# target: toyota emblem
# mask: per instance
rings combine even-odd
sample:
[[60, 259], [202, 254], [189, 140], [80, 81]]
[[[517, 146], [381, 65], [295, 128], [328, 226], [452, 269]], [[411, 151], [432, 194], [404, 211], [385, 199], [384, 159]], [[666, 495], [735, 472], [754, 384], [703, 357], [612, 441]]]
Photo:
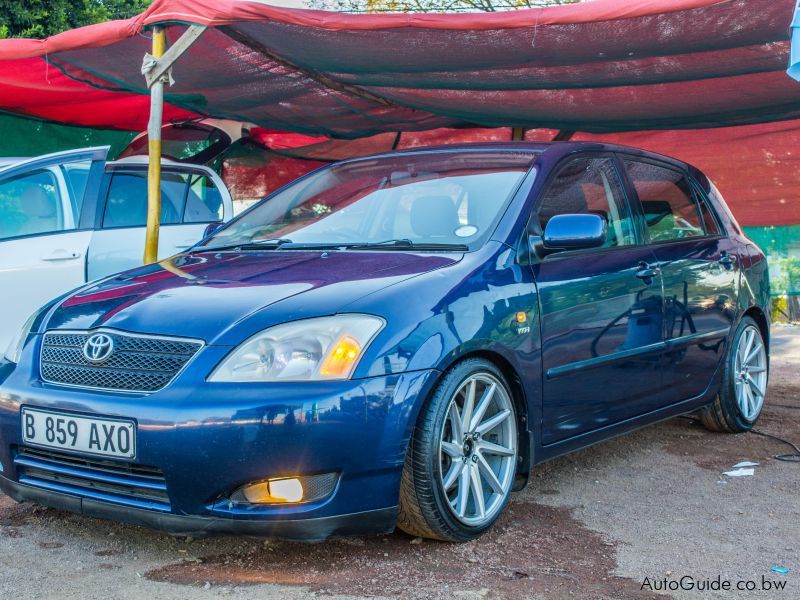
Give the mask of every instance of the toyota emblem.
[[84, 345], [83, 350], [84, 357], [89, 361], [95, 363], [99, 363], [108, 359], [112, 354], [114, 347], [113, 339], [108, 335], [102, 333], [98, 333], [89, 337]]

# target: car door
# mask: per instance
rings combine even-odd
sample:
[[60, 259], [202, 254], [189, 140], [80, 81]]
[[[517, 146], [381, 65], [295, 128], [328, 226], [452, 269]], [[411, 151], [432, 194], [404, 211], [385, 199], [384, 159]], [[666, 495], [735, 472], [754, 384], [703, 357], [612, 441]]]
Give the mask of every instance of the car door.
[[682, 168], [668, 164], [624, 155], [623, 162], [644, 216], [645, 234], [661, 270], [664, 289], [666, 354], [663, 374], [665, 389], [670, 390], [674, 402], [696, 397], [705, 391], [726, 350], [725, 344], [736, 315], [739, 271], [738, 248], [722, 231], [722, 226], [701, 189]]
[[572, 159], [558, 170], [537, 204], [530, 230], [543, 232], [549, 219], [558, 214], [594, 213], [606, 218], [608, 229], [606, 243], [602, 248], [555, 252], [538, 259], [532, 266], [538, 289], [542, 337], [543, 400], [542, 442], [548, 444], [567, 439], [648, 411], [656, 405], [661, 381], [658, 364], [663, 352], [661, 282], [657, 272], [648, 270], [655, 257], [650, 248], [640, 243], [632, 214], [624, 193], [616, 161], [611, 155], [590, 155]]
[[52, 299], [84, 283], [86, 254], [91, 237], [92, 217], [107, 147], [58, 153], [17, 164], [0, 172], [0, 289], [2, 293], [2, 317], [0, 321], [0, 348], [4, 349], [29, 315]]
[[[90, 280], [139, 266], [143, 261], [147, 207], [147, 165], [141, 162], [137, 164], [115, 163], [108, 168], [104, 188], [104, 204], [99, 216], [100, 228], [93, 234], [89, 249], [88, 272]], [[232, 217], [232, 202], [227, 189], [212, 170], [202, 167], [172, 165], [163, 169], [161, 180], [162, 207], [158, 257], [162, 259], [187, 249], [202, 239], [205, 229], [209, 223], [226, 220]]]

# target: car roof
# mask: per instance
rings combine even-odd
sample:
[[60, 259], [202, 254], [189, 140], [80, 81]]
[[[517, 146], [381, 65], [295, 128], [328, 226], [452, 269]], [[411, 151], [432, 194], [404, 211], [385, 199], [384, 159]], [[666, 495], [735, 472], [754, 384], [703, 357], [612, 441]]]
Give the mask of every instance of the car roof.
[[29, 159], [29, 157], [0, 157], [0, 168], [13, 165], [24, 161]]
[[609, 152], [622, 153], [651, 158], [672, 164], [678, 167], [696, 169], [689, 164], [676, 158], [635, 147], [602, 142], [584, 141], [510, 141], [502, 142], [462, 143], [458, 144], [420, 147], [393, 151], [365, 158], [374, 158], [380, 156], [434, 152], [496, 151], [507, 151], [512, 152], [527, 151], [545, 154], [549, 156], [560, 157], [579, 152]]
[[42, 155], [17, 159], [7, 159], [6, 162], [0, 163], [0, 173], [4, 173], [8, 171], [29, 165], [34, 165], [43, 162], [53, 160], [63, 159], [68, 160], [74, 157], [83, 156], [94, 153], [107, 153], [110, 147], [108, 146], [98, 146], [96, 147], [90, 147], [59, 151]]
[[[113, 161], [108, 161], [107, 165], [113, 166], [132, 165], [145, 165], [149, 164], [149, 157], [146, 155], [134, 155]], [[162, 157], [161, 162], [162, 165], [177, 166], [197, 166]]]

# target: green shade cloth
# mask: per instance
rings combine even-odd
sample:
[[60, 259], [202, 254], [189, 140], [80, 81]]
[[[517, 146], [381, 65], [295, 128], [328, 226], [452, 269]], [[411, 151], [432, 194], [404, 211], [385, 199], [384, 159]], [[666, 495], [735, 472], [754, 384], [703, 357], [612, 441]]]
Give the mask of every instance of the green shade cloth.
[[126, 147], [138, 132], [132, 132], [112, 130], [102, 130], [64, 125], [0, 113], [0, 157], [30, 157], [65, 150], [69, 150], [86, 147], [110, 145], [109, 157], [114, 158]]
[[800, 295], [800, 225], [789, 225], [787, 226], [744, 227], [745, 232], [767, 255], [770, 268], [772, 295]]

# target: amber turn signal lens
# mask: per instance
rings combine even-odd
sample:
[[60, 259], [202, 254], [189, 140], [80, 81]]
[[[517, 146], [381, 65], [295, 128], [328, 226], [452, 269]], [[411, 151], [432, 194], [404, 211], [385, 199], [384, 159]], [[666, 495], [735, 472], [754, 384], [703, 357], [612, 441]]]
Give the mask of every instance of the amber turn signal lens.
[[349, 336], [342, 336], [337, 342], [328, 354], [319, 370], [321, 375], [326, 376], [344, 377], [349, 376], [354, 367], [359, 355], [361, 348], [357, 340]]
[[525, 312], [517, 312], [516, 315], [516, 321], [519, 323], [525, 323], [527, 320], [527, 316]]

